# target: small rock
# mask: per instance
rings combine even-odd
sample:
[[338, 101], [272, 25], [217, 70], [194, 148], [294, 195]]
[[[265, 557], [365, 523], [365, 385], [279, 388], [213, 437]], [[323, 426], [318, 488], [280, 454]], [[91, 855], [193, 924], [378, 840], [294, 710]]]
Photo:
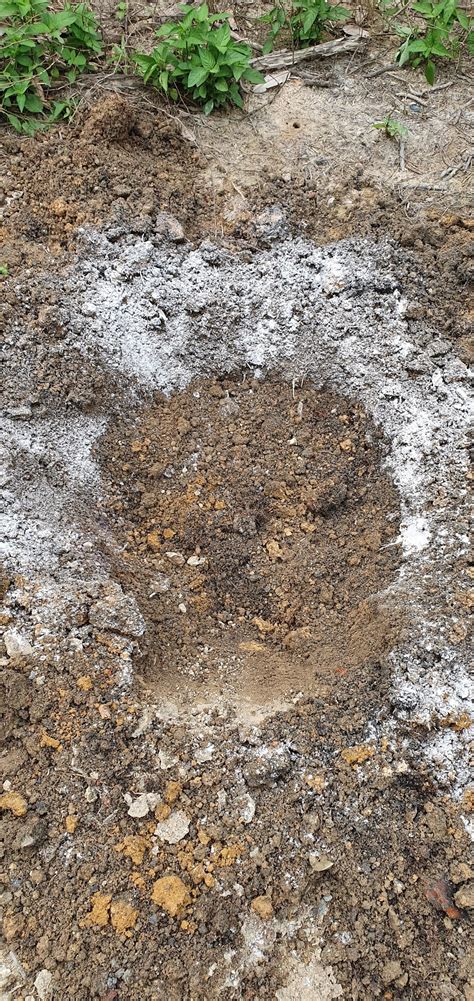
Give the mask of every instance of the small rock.
[[161, 212], [157, 214], [155, 222], [155, 230], [157, 234], [165, 237], [173, 242], [184, 242], [185, 236], [183, 228], [176, 218], [166, 212]]
[[174, 917], [180, 914], [191, 902], [190, 894], [184, 882], [176, 875], [159, 878], [154, 884], [152, 895], [152, 901], [166, 911], [169, 915]]
[[34, 982], [34, 986], [41, 1001], [46, 1001], [52, 996], [52, 974], [46, 969], [42, 969], [37, 975]]
[[288, 235], [288, 225], [285, 210], [278, 205], [273, 205], [268, 207], [256, 217], [255, 226], [258, 235], [269, 240], [279, 239]]
[[27, 812], [28, 806], [26, 800], [18, 793], [10, 791], [0, 795], [0, 809], [9, 810], [15, 817], [23, 817]]
[[454, 894], [454, 901], [459, 908], [468, 909], [474, 909], [474, 881], [465, 884]]
[[403, 972], [400, 962], [395, 960], [386, 963], [383, 968], [381, 974], [384, 985], [388, 986], [402, 976]]
[[165, 593], [169, 591], [171, 586], [171, 581], [166, 575], [162, 574], [158, 574], [155, 578], [151, 584], [149, 598], [153, 597], [159, 594]]
[[315, 853], [311, 853], [309, 856], [309, 862], [311, 869], [315, 872], [321, 873], [326, 871], [333, 867], [334, 863], [327, 855], [323, 854], [319, 855]]
[[97, 309], [94, 303], [90, 302], [86, 302], [82, 304], [81, 311], [84, 316], [91, 317], [95, 316], [97, 312]]
[[261, 747], [255, 757], [244, 766], [243, 773], [247, 783], [251, 788], [264, 785], [281, 777], [287, 773], [291, 766], [291, 757], [285, 747], [280, 746], [275, 748]]
[[132, 801], [131, 797], [127, 795], [125, 798], [129, 805], [128, 816], [139, 819], [147, 816], [150, 811], [155, 809], [161, 799], [160, 795], [155, 793], [145, 793], [142, 794]]
[[267, 895], [262, 895], [255, 898], [251, 901], [251, 908], [255, 914], [263, 920], [269, 920], [273, 914], [273, 908], [271, 900]]
[[158, 837], [169, 844], [175, 844], [182, 840], [188, 833], [190, 824], [189, 819], [182, 810], [176, 810], [171, 813], [167, 819], [160, 822], [157, 826], [155, 832]]
[[7, 655], [12, 659], [17, 659], [23, 657], [27, 657], [33, 655], [33, 648], [26, 637], [17, 630], [16, 629], [6, 630], [3, 638]]
[[255, 801], [248, 793], [241, 796], [237, 802], [237, 805], [239, 813], [239, 818], [243, 823], [247, 824], [251, 823], [255, 815], [256, 805]]
[[173, 565], [178, 566], [182, 566], [186, 562], [185, 558], [182, 554], [178, 552], [174, 552], [170, 551], [165, 553], [167, 558]]
[[134, 598], [123, 593], [119, 585], [110, 586], [108, 594], [91, 606], [89, 614], [89, 622], [97, 629], [101, 629], [135, 637], [141, 636], [145, 629], [145, 624], [136, 606]]

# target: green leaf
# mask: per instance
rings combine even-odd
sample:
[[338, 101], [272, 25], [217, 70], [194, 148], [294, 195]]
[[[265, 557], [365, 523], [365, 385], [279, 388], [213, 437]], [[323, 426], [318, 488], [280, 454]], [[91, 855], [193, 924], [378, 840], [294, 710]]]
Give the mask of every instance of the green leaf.
[[212, 111], [214, 107], [214, 101], [211, 99], [205, 103], [203, 107], [203, 111], [205, 115], [209, 115]]
[[431, 53], [438, 56], [447, 58], [451, 58], [451, 53], [446, 47], [438, 43], [436, 43], [431, 46]]
[[456, 16], [459, 23], [464, 30], [470, 30], [470, 20], [466, 14], [462, 11], [458, 9], [456, 12]]
[[25, 104], [27, 110], [32, 113], [38, 113], [43, 111], [43, 103], [37, 95], [31, 93], [26, 95], [26, 99]]
[[187, 82], [188, 87], [198, 86], [206, 80], [208, 76], [208, 71], [205, 67], [199, 66], [201, 67], [193, 68], [189, 74]]
[[209, 15], [209, 12], [207, 4], [203, 4], [196, 8], [195, 7], [194, 16], [198, 22], [203, 22], [207, 20]]
[[425, 75], [427, 82], [431, 85], [433, 85], [435, 80], [436, 74], [436, 69], [434, 64], [431, 60], [427, 60], [425, 67]]
[[264, 82], [264, 75], [251, 67], [245, 70], [243, 75], [248, 82], [255, 84], [259, 84]]

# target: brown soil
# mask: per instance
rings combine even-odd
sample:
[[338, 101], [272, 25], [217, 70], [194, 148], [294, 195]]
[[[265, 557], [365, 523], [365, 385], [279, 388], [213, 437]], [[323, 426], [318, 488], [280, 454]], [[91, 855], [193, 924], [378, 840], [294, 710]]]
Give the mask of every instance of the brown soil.
[[[299, 386], [229, 382], [202, 383], [169, 400], [157, 399], [138, 414], [120, 414], [98, 449], [106, 486], [97, 535], [97, 580], [78, 564], [77, 583], [7, 574], [2, 624], [34, 638], [35, 652], [11, 656], [1, 647], [0, 680], [5, 708], [0, 755], [5, 782], [1, 799], [2, 927], [12, 977], [0, 986], [17, 1001], [31, 997], [37, 975], [51, 973], [57, 1001], [293, 1001], [373, 1001], [473, 1001], [474, 987], [469, 913], [452, 905], [457, 889], [473, 880], [464, 820], [474, 804], [469, 792], [461, 803], [439, 785], [423, 754], [427, 730], [448, 738], [470, 719], [395, 724], [389, 653], [400, 625], [379, 595], [393, 583], [397, 567], [398, 498], [382, 467], [385, 445], [357, 403]], [[403, 281], [412, 301], [410, 323], [428, 321], [458, 337], [468, 357], [466, 291], [471, 229], [464, 162], [467, 99], [464, 81], [426, 98], [420, 114], [402, 99], [412, 136], [407, 147], [408, 173], [400, 177], [398, 148], [370, 133], [371, 123], [393, 107], [400, 84], [387, 75], [368, 80], [357, 59], [326, 72], [337, 91], [288, 85], [251, 116], [225, 115], [204, 122], [174, 119], [147, 94], [88, 96], [75, 125], [27, 141], [1, 131], [5, 176], [1, 262], [10, 264], [0, 311], [11, 335], [17, 380], [35, 407], [91, 410], [96, 395], [114, 395], [113, 382], [81, 356], [62, 356], [60, 329], [40, 308], [51, 304], [47, 278], [70, 263], [80, 225], [112, 221], [146, 236], [157, 210], [174, 212], [189, 238], [229, 243], [243, 253], [262, 243], [255, 215], [278, 201], [294, 229], [323, 242], [355, 234], [395, 235], [412, 254]], [[142, 650], [132, 621], [117, 629], [99, 625], [97, 603], [114, 598], [100, 581], [101, 561], [137, 600], [149, 629]], [[170, 818], [181, 838], [166, 840], [156, 828]], [[265, 709], [258, 725], [243, 714], [241, 703]], [[152, 796], [141, 816], [128, 809], [144, 792]], [[133, 668], [143, 673], [144, 686], [127, 687]], [[411, 75], [403, 90], [424, 84]]]
[[182, 704], [208, 698], [210, 693], [262, 703], [300, 691], [316, 691], [323, 675], [338, 677], [385, 653], [396, 633], [388, 610], [377, 597], [391, 583], [397, 563], [397, 496], [380, 467], [381, 438], [359, 406], [306, 386], [233, 380], [193, 383], [185, 392], [158, 401], [133, 424], [116, 423], [102, 444], [103, 467], [113, 496], [108, 504], [120, 524], [119, 543], [123, 552], [117, 574], [126, 592], [135, 592], [148, 624], [144, 676], [157, 695], [173, 696]]

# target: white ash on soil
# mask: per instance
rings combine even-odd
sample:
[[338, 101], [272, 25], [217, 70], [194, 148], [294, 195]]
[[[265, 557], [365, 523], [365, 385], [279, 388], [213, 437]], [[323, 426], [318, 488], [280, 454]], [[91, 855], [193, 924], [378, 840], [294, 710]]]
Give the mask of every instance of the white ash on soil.
[[[274, 214], [270, 214], [269, 248], [244, 260], [208, 243], [196, 248], [138, 238], [87, 231], [83, 235], [81, 252], [62, 304], [76, 348], [99, 355], [100, 363], [131, 381], [124, 398], [130, 406], [157, 389], [167, 393], [184, 386], [195, 376], [237, 370], [264, 377], [266, 372], [280, 372], [288, 381], [309, 380], [317, 387], [333, 388], [360, 401], [382, 429], [391, 447], [388, 467], [400, 494], [402, 509], [401, 540], [405, 556], [396, 590], [401, 607], [408, 607], [417, 624], [404, 644], [392, 654], [396, 716], [427, 723], [434, 717], [455, 717], [470, 710], [468, 676], [459, 639], [455, 634], [456, 614], [446, 607], [446, 597], [468, 585], [457, 577], [457, 564], [467, 549], [466, 434], [470, 418], [467, 369], [448, 341], [404, 316], [412, 303], [406, 300], [404, 282], [393, 265], [394, 247], [388, 242], [348, 241], [320, 248], [302, 239], [282, 238], [271, 244]], [[457, 759], [438, 769], [443, 778], [464, 780], [464, 730], [457, 735]]]
[[[5, 532], [8, 569], [22, 572], [9, 593], [4, 681], [12, 701], [10, 778], [4, 787], [6, 796], [18, 785], [28, 798], [26, 815], [7, 816], [6, 842], [17, 850], [13, 894], [7, 894], [7, 929], [15, 946], [0, 966], [0, 982], [31, 989], [45, 966], [54, 970], [54, 987], [81, 1001], [111, 992], [131, 999], [238, 998], [348, 997], [356, 1001], [385, 996], [388, 984], [420, 1001], [436, 975], [436, 999], [468, 997], [467, 935], [425, 891], [423, 882], [447, 875], [456, 886], [468, 880], [464, 836], [451, 794], [460, 795], [467, 779], [467, 658], [461, 598], [467, 588], [461, 576], [466, 550], [467, 372], [449, 342], [411, 318], [410, 261], [392, 244], [353, 240], [322, 248], [285, 236], [259, 253], [236, 256], [207, 244], [198, 249], [120, 232], [84, 232], [79, 257], [57, 290], [63, 327], [62, 353], [106, 373], [112, 388], [87, 407], [49, 405], [49, 413], [10, 414], [5, 447], [10, 458], [6, 499], [14, 518]], [[332, 702], [295, 695], [293, 709], [251, 725], [223, 707], [171, 718], [131, 688], [133, 658], [141, 644], [144, 623], [139, 610], [111, 577], [100, 542], [112, 533], [101, 508], [103, 485], [90, 450], [116, 414], [134, 417], [158, 389], [170, 394], [197, 377], [234, 371], [262, 378], [274, 372], [296, 386], [301, 379], [361, 401], [391, 445], [387, 466], [401, 497], [403, 562], [390, 596], [410, 623], [392, 655], [390, 688], [385, 663], [369, 673], [362, 706], [356, 679], [342, 683]], [[196, 894], [188, 917], [196, 923], [192, 936], [153, 902], [151, 880], [171, 872]], [[144, 892], [131, 884], [126, 841], [132, 833], [145, 845]], [[116, 934], [109, 907], [111, 895], [133, 901], [130, 936]], [[188, 848], [203, 865], [215, 859], [209, 892], [192, 883]], [[154, 819], [150, 850], [146, 825], [165, 799], [170, 811]], [[93, 899], [105, 892], [105, 914], [94, 924]], [[270, 897], [273, 915], [265, 919], [251, 904]], [[42, 886], [28, 881], [41, 865]], [[147, 878], [150, 855], [160, 866]], [[27, 936], [21, 906], [34, 930]], [[198, 839], [209, 829], [209, 845]]]

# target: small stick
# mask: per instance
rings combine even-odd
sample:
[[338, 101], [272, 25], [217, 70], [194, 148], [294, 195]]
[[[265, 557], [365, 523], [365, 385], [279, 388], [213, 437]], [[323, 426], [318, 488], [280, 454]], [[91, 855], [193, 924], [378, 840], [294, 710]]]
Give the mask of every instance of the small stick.
[[367, 74], [368, 78], [374, 78], [387, 72], [394, 72], [399, 70], [399, 66], [394, 63], [390, 63], [392, 64], [387, 64]]

